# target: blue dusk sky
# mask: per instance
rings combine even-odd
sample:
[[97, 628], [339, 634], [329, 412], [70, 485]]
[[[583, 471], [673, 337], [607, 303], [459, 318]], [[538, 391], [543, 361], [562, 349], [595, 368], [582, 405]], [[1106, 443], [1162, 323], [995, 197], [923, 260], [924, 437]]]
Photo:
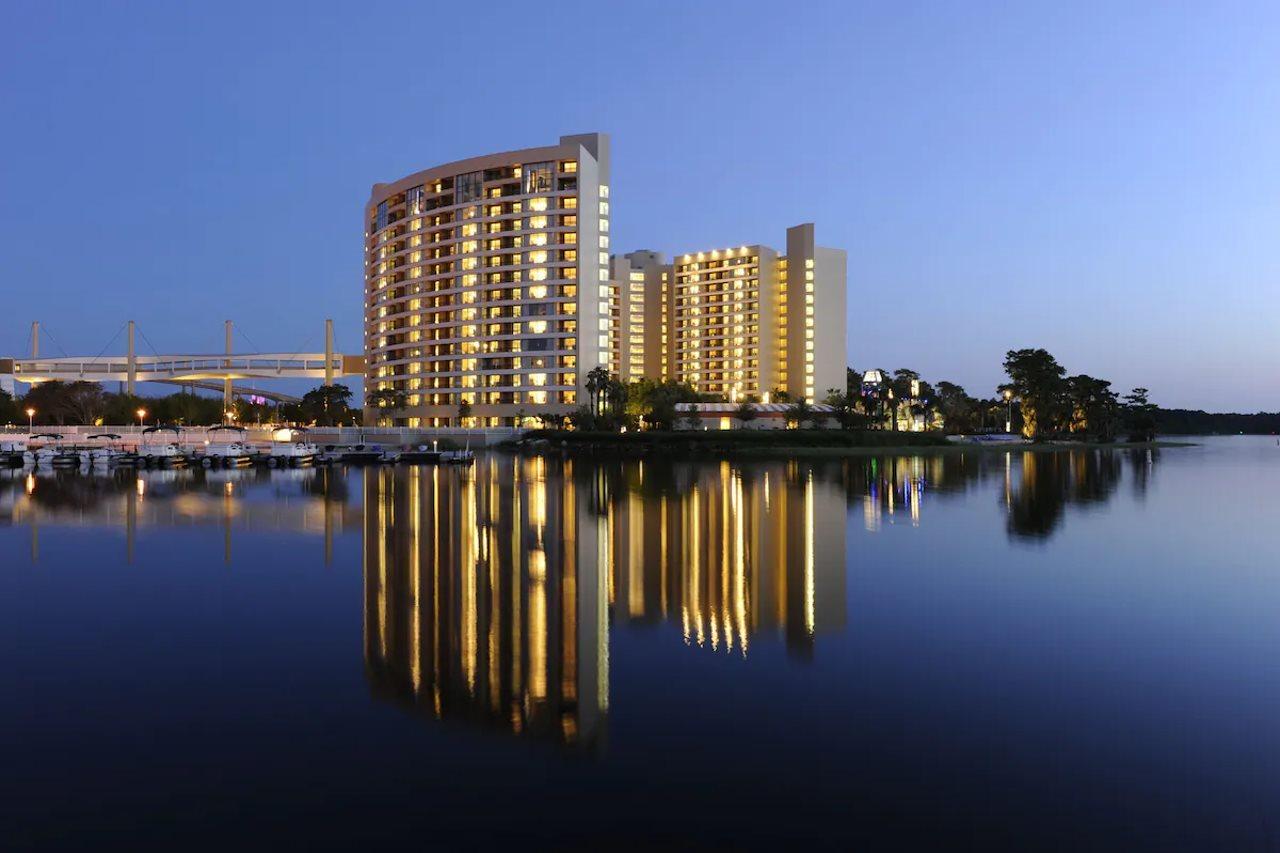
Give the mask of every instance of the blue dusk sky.
[[813, 220], [821, 244], [848, 249], [849, 362], [858, 367], [908, 368], [990, 395], [1006, 349], [1042, 345], [1070, 370], [1151, 388], [1158, 404], [1216, 410], [1280, 410], [1280, 4], [1127, 2], [632, 3], [80, 3], [7, 0], [0, 11], [0, 253], [0, 355], [23, 353], [33, 318], [47, 325], [46, 354], [98, 354], [129, 317], [140, 323], [143, 351], [218, 351], [226, 317], [240, 324], [242, 350], [319, 349], [323, 317], [334, 317], [341, 349], [360, 351], [362, 208], [372, 184], [465, 156], [552, 143], [563, 133], [611, 133], [614, 250], [678, 251], [757, 242], [782, 246], [786, 226]]

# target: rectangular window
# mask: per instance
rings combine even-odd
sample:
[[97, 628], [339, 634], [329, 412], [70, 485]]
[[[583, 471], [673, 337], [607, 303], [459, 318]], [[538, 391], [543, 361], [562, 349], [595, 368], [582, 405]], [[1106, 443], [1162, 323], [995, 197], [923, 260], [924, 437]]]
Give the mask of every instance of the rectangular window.
[[472, 172], [458, 175], [455, 179], [455, 203], [461, 203], [479, 198], [482, 193], [482, 172]]
[[554, 163], [546, 162], [525, 164], [523, 168], [523, 194], [530, 195], [552, 191], [552, 179]]
[[417, 215], [425, 212], [425, 195], [423, 186], [417, 186], [409, 189], [406, 194], [407, 202], [407, 210], [409, 215]]
[[388, 205], [386, 201], [378, 203], [376, 215], [376, 230], [381, 230], [387, 226], [388, 222]]

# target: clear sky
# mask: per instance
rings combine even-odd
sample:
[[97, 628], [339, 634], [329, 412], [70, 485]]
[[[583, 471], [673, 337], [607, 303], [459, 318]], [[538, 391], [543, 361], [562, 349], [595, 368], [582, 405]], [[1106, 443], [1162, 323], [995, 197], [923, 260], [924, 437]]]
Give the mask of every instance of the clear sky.
[[788, 225], [814, 220], [820, 243], [849, 250], [849, 360], [856, 367], [908, 368], [990, 395], [1007, 348], [1043, 345], [1070, 370], [1151, 388], [1158, 404], [1222, 410], [1280, 410], [1280, 4], [1260, 3], [775, 3], [115, 3], [6, 0], [0, 14], [0, 355], [25, 351], [30, 319], [41, 319], [67, 352], [96, 355], [130, 316], [158, 351], [218, 351], [226, 317], [238, 321], [243, 349], [320, 349], [323, 317], [334, 317], [341, 349], [360, 351], [362, 209], [372, 183], [464, 156], [551, 143], [562, 134], [603, 130], [613, 136], [613, 248], [676, 251], [757, 242], [781, 246]]

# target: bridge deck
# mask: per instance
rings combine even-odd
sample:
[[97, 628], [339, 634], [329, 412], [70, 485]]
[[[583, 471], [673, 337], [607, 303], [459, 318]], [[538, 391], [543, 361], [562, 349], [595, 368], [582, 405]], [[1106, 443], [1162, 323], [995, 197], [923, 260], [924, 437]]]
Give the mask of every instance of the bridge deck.
[[[154, 356], [137, 356], [134, 360], [134, 377], [138, 382], [257, 379], [322, 378], [326, 375], [326, 356], [322, 353], [264, 353], [229, 355], [187, 354]], [[111, 356], [96, 359], [75, 357], [20, 359], [12, 359], [12, 374], [16, 380], [29, 383], [55, 380], [80, 379], [92, 381], [127, 381], [130, 377], [130, 362], [126, 357]], [[362, 358], [335, 354], [329, 363], [333, 375], [357, 375], [363, 372]]]

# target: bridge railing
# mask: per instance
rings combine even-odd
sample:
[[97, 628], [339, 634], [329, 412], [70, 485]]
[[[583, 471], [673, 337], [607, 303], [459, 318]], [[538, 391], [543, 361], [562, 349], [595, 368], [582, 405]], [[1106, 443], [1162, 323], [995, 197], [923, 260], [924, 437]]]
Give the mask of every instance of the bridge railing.
[[[263, 373], [324, 372], [326, 365], [325, 354], [263, 354], [214, 356], [202, 355], [137, 356], [132, 364], [138, 374], [175, 374], [240, 372]], [[13, 374], [20, 379], [24, 375], [40, 376], [57, 375], [88, 376], [125, 373], [130, 369], [130, 361], [117, 355], [97, 359], [61, 358], [13, 359]], [[343, 374], [344, 356], [336, 354], [329, 360], [330, 368], [337, 374]]]

